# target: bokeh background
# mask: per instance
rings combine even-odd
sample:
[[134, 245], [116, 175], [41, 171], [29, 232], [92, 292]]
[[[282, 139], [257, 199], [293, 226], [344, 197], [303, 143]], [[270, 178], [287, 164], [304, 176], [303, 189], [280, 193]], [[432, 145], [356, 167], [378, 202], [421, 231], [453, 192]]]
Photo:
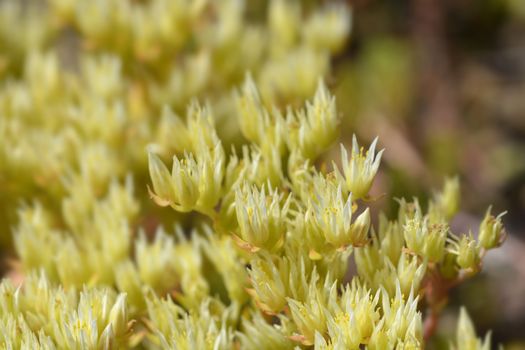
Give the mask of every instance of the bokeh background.
[[[449, 308], [441, 322], [441, 334], [453, 333], [453, 318], [459, 304], [466, 305], [481, 333], [491, 329], [495, 343], [504, 343], [509, 348], [524, 348], [525, 328], [525, 0], [352, 0], [353, 22], [351, 38], [345, 52], [335, 59], [334, 83], [337, 93], [338, 105], [345, 116], [343, 130], [353, 132], [370, 140], [377, 135], [386, 149], [381, 173], [375, 185], [375, 194], [387, 193], [396, 196], [429, 196], [429, 188], [439, 188], [445, 176], [458, 175], [462, 189], [462, 210], [453, 223], [454, 229], [464, 233], [477, 226], [487, 206], [492, 205], [495, 213], [507, 211], [504, 219], [509, 235], [504, 247], [488, 253], [482, 274], [454, 291]], [[384, 201], [383, 206], [392, 210], [390, 201]]]

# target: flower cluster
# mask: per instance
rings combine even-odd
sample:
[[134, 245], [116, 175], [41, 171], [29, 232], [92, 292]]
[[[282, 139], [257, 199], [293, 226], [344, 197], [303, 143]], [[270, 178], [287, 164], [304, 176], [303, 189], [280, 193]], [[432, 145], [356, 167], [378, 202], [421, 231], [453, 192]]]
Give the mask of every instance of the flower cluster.
[[[28, 10], [10, 1], [0, 2], [0, 40], [4, 53], [0, 58], [0, 149], [0, 219], [13, 226], [19, 285], [6, 278], [0, 284], [0, 347], [42, 349], [345, 349], [422, 349], [428, 337], [423, 327], [424, 319], [435, 319], [446, 301], [448, 287], [478, 273], [486, 251], [500, 245], [506, 237], [501, 218], [488, 211], [477, 235], [453, 233], [449, 224], [459, 207], [459, 182], [454, 178], [425, 206], [401, 199], [396, 219], [375, 212], [370, 192], [382, 158], [376, 138], [366, 151], [354, 137], [350, 147], [340, 144], [341, 164], [321, 165], [321, 157], [337, 140], [340, 122], [335, 99], [322, 77], [329, 69], [329, 56], [341, 49], [349, 29], [350, 16], [346, 6], [271, 0], [264, 18], [251, 22], [247, 1], [167, 0], [132, 1], [110, 0], [48, 0], [38, 21], [31, 21], [35, 4], [27, 2]], [[455, 349], [488, 349], [491, 340], [479, 341], [465, 312], [461, 312]], [[9, 16], [24, 17], [23, 29], [14, 34], [6, 30]], [[14, 200], [31, 199], [19, 206], [13, 206]], [[53, 47], [64, 47], [65, 58]], [[356, 272], [347, 268], [353, 262]]]
[[[253, 141], [254, 152], [244, 151], [241, 158], [234, 152], [224, 156], [227, 165], [223, 181], [210, 181], [199, 190], [220, 193], [206, 210], [193, 209], [208, 216], [222, 241], [231, 241], [229, 249], [236, 246], [239, 263], [248, 266], [245, 287], [254, 308], [264, 315], [273, 316], [276, 320], [262, 326], [263, 319], [255, 314], [240, 316], [247, 333], [239, 336], [240, 343], [249, 347], [252, 341], [264, 337], [252, 325], [258, 323], [260, 330], [279, 338], [265, 341], [269, 347], [275, 343], [284, 348], [296, 346], [313, 346], [318, 349], [358, 349], [364, 346], [370, 349], [422, 348], [424, 344], [423, 319], [439, 312], [446, 294], [437, 294], [438, 286], [450, 285], [478, 273], [485, 250], [498, 246], [504, 237], [501, 216], [493, 217], [489, 211], [480, 226], [478, 240], [471, 234], [456, 234], [451, 231], [449, 222], [459, 207], [459, 188], [457, 179], [449, 179], [441, 192], [437, 193], [424, 210], [417, 200], [410, 202], [400, 199], [397, 219], [389, 220], [381, 214], [378, 226], [372, 227], [369, 190], [379, 167], [382, 151], [376, 152], [377, 139], [366, 152], [358, 144], [354, 136], [351, 153], [341, 144], [342, 170], [334, 163], [332, 169], [320, 170], [311, 165], [320, 151], [306, 152], [304, 146], [314, 137], [308, 132], [294, 133], [295, 122], [301, 119], [305, 110], [312, 114], [308, 120], [320, 120], [319, 125], [328, 125], [337, 120], [335, 108], [326, 108], [326, 101], [334, 101], [322, 84], [313, 100], [306, 102], [305, 109], [288, 108], [285, 112], [294, 117], [282, 118], [283, 113], [276, 105], [269, 109], [260, 102], [258, 90], [248, 77], [243, 91], [237, 95], [240, 123], [247, 139]], [[157, 182], [155, 196], [166, 192], [185, 176], [187, 170], [169, 173], [161, 163], [150, 168], [153, 183]], [[288, 171], [257, 172], [262, 163], [275, 155]], [[358, 273], [348, 280], [346, 273], [348, 262], [353, 257]], [[317, 143], [322, 151], [334, 141], [335, 133], [316, 133], [333, 141]], [[196, 144], [203, 135], [189, 133], [189, 144]], [[462, 314], [460, 328], [468, 323]], [[424, 303], [429, 309], [423, 313], [420, 307]], [[240, 300], [238, 296], [228, 296], [228, 300]], [[210, 145], [203, 153], [209, 152], [214, 148]], [[172, 206], [177, 212], [185, 209]], [[191, 163], [186, 161], [185, 165], [189, 170]], [[157, 164], [157, 157], [149, 160]]]
[[125, 293], [116, 295], [113, 290], [106, 288], [85, 288], [79, 291], [72, 289], [67, 290], [51, 285], [46, 276], [32, 274], [25, 280], [23, 289], [17, 288], [7, 281], [0, 283], [0, 323], [2, 330], [0, 337], [0, 343], [4, 348], [19, 349], [104, 349], [121, 348], [127, 343], [132, 331], [133, 321], [129, 319]]
[[[20, 200], [39, 200], [51, 208], [54, 219], [61, 221], [60, 203], [70, 190], [79, 187], [90, 188], [100, 199], [114, 179], [123, 180], [129, 172], [136, 178], [146, 179], [149, 165], [144, 155], [146, 147], [165, 157], [177, 152], [177, 159], [185, 158], [184, 151], [193, 153], [193, 166], [178, 191], [192, 191], [192, 203], [181, 204], [190, 210], [199, 201], [196, 186], [209, 179], [202, 174], [206, 157], [188, 144], [180, 117], [195, 98], [205, 99], [213, 109], [213, 116], [227, 145], [240, 143], [239, 125], [233, 121], [237, 103], [231, 97], [232, 89], [239, 86], [248, 71], [260, 88], [260, 102], [269, 106], [274, 103], [284, 106], [298, 104], [314, 92], [320, 77], [328, 75], [330, 57], [341, 49], [348, 35], [350, 22], [348, 9], [342, 5], [323, 5], [291, 3], [283, 0], [272, 0], [258, 12], [249, 1], [239, 0], [212, 1], [208, 0], [150, 0], [146, 1], [120, 0], [31, 0], [27, 1], [8, 0], [0, 2], [0, 180], [1, 187], [0, 216], [0, 247], [9, 250], [12, 246], [10, 228], [17, 223], [17, 207]], [[211, 113], [210, 108], [198, 107], [187, 114]], [[139, 190], [138, 200], [147, 204], [147, 194]], [[267, 163], [266, 169], [276, 171], [279, 165]], [[199, 127], [190, 123], [190, 132]], [[200, 202], [212, 199], [201, 196]], [[64, 176], [69, 185], [64, 187]]]

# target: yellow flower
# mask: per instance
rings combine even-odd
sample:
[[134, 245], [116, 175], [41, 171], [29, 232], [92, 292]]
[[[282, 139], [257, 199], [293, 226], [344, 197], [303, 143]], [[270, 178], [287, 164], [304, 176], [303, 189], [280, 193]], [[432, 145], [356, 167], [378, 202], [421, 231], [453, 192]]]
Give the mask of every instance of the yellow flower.
[[334, 166], [339, 179], [346, 184], [346, 190], [352, 193], [353, 199], [361, 199], [366, 197], [372, 185], [373, 180], [378, 170], [382, 154], [384, 150], [382, 150], [375, 154], [375, 150], [377, 142], [377, 137], [372, 143], [368, 151], [364, 152], [362, 147], [360, 149], [354, 134], [352, 142], [352, 152], [349, 160], [346, 149], [341, 145], [342, 162], [343, 174]]
[[491, 214], [491, 208], [489, 208], [480, 226], [479, 231], [479, 238], [478, 236], [479, 245], [484, 248], [487, 249], [495, 248], [501, 244], [505, 238], [505, 233], [501, 219], [505, 212], [502, 213], [495, 217]]
[[291, 201], [291, 195], [284, 199], [284, 195], [276, 189], [272, 190], [270, 186], [262, 186], [261, 190], [246, 183], [235, 191], [235, 209], [239, 228], [238, 235], [233, 236], [242, 247], [252, 251], [263, 249], [270, 251], [274, 251], [280, 248], [284, 242], [284, 238], [287, 228], [286, 224], [288, 212]]

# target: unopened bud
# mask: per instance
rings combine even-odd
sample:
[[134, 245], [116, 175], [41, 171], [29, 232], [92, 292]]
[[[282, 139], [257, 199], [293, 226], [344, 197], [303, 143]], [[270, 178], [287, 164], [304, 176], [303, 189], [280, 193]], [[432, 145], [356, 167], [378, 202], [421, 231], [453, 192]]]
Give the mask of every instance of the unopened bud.
[[461, 239], [459, 243], [458, 250], [457, 262], [460, 267], [464, 269], [477, 269], [480, 261], [479, 254], [479, 249], [475, 241], [471, 236], [464, 235]]
[[364, 212], [360, 214], [356, 220], [352, 225], [351, 231], [352, 233], [352, 244], [355, 246], [360, 246], [364, 245], [367, 241], [367, 236], [370, 226], [370, 213], [368, 207]]
[[445, 243], [448, 229], [446, 225], [440, 224], [433, 224], [429, 229], [428, 235], [425, 237], [424, 252], [425, 257], [429, 259], [429, 261], [434, 262], [439, 262], [443, 259], [445, 247]]
[[460, 199], [460, 194], [459, 181], [457, 177], [446, 179], [446, 181], [442, 193], [437, 197], [440, 203], [447, 219], [452, 218], [457, 212], [459, 207]]
[[495, 218], [491, 213], [491, 208], [489, 208], [480, 226], [478, 239], [479, 241], [479, 245], [484, 248], [487, 249], [495, 248], [501, 244], [504, 238], [504, 228], [501, 219], [505, 212], [500, 214]]
[[173, 189], [171, 181], [171, 175], [164, 163], [160, 160], [158, 156], [152, 153], [149, 153], [149, 170], [153, 186], [154, 196], [155, 201], [160, 205], [168, 205], [170, 201], [172, 201], [174, 197]]
[[117, 337], [127, 333], [128, 329], [128, 317], [126, 303], [127, 296], [124, 292], [118, 296], [118, 297], [110, 312], [110, 323], [112, 326], [113, 332]]

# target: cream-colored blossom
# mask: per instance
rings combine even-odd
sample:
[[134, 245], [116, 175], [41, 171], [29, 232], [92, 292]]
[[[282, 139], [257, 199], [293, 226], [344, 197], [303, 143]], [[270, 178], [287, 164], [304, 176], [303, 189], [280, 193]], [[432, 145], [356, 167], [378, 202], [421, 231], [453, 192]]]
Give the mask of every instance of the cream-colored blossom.
[[247, 184], [243, 184], [240, 188], [236, 190], [235, 199], [235, 208], [239, 230], [235, 236], [240, 245], [252, 251], [263, 249], [270, 251], [274, 251], [282, 247], [285, 238], [287, 218], [291, 196], [286, 197], [276, 189], [272, 189], [270, 186], [263, 186], [260, 190]]
[[366, 197], [372, 185], [373, 180], [378, 170], [383, 150], [379, 151], [376, 155], [375, 150], [377, 142], [377, 137], [372, 143], [368, 151], [364, 152], [363, 148], [360, 148], [354, 134], [352, 141], [352, 152], [349, 160], [346, 149], [341, 145], [342, 168], [343, 172], [342, 175], [336, 166], [334, 167], [338, 176], [346, 185], [346, 191], [351, 192], [354, 199], [361, 199]]
[[323, 81], [319, 81], [317, 89], [313, 100], [307, 102], [305, 108], [296, 111], [288, 110], [287, 119], [287, 134], [286, 141], [289, 147], [292, 152], [298, 152], [308, 159], [315, 159], [333, 143], [337, 137], [339, 120], [336, 109], [335, 97], [331, 96]]

